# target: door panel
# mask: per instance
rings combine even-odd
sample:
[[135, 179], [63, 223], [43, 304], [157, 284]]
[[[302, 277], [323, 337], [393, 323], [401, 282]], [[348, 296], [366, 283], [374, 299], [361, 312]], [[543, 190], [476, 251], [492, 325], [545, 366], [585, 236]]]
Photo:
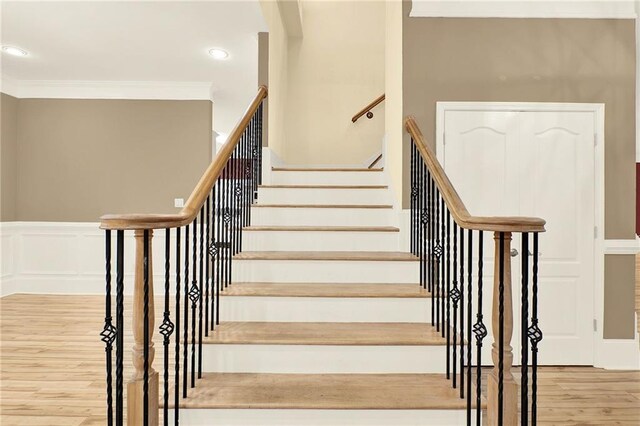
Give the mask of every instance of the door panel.
[[[447, 111], [445, 117], [445, 146], [439, 156], [443, 166], [472, 215], [516, 215], [544, 217], [547, 221], [546, 232], [539, 236], [539, 318], [544, 337], [540, 352], [540, 364], [593, 364], [593, 343], [592, 320], [593, 316], [594, 210], [594, 114], [590, 112], [533, 111], [529, 112], [499, 111]], [[484, 233], [484, 316], [486, 325], [490, 328], [494, 246], [493, 233]], [[520, 269], [522, 253], [512, 259], [512, 276], [514, 315], [514, 332], [512, 342], [516, 361], [520, 353], [520, 300], [521, 278]], [[520, 235], [513, 234], [512, 248], [522, 252]], [[474, 259], [474, 294], [477, 283], [477, 259]], [[484, 346], [487, 350], [493, 337], [488, 336]]]

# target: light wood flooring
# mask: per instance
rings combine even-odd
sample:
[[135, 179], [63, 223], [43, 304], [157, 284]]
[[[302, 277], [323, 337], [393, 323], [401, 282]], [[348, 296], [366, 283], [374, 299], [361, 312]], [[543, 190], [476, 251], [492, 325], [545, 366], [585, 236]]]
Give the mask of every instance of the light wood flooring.
[[[0, 299], [0, 425], [5, 426], [21, 425], [42, 426], [105, 425], [104, 347], [99, 337], [103, 322], [103, 298], [98, 296], [11, 295]], [[539, 418], [542, 425], [640, 425], [640, 372], [607, 371], [586, 367], [540, 368], [539, 378]], [[126, 350], [125, 378], [131, 374], [129, 350]], [[126, 345], [130, 348], [130, 335], [126, 336]], [[160, 364], [161, 356], [158, 352], [156, 365]], [[125, 316], [130, 319], [130, 310]]]

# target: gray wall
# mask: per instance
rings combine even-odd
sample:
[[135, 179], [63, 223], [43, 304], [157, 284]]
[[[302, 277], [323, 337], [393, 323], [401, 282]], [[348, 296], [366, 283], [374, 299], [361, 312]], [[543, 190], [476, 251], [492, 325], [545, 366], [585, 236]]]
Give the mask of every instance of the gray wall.
[[[18, 99], [17, 118], [17, 148], [15, 158], [17, 179], [15, 201], [15, 215], [1, 220], [78, 222], [95, 221], [104, 213], [170, 213], [178, 211], [173, 206], [173, 198], [187, 198], [211, 160], [211, 101], [199, 101], [28, 99]], [[13, 202], [2, 193], [2, 204]], [[5, 128], [3, 113], [3, 137]]]
[[18, 99], [1, 93], [0, 98], [0, 207], [0, 221], [12, 221], [16, 220], [17, 160], [17, 127]]
[[[435, 145], [435, 114], [437, 101], [505, 101], [605, 103], [605, 221], [605, 237], [609, 239], [634, 239], [635, 211], [635, 30], [634, 20], [558, 19], [488, 19], [408, 18], [410, 2], [405, 2], [403, 26], [403, 115], [414, 115], [430, 143]], [[614, 259], [607, 258], [605, 268], [605, 338], [632, 338], [634, 330], [634, 291], [633, 256], [618, 256]], [[408, 181], [409, 137], [404, 142], [405, 173]], [[409, 193], [405, 191], [403, 198], [404, 208], [409, 207]]]

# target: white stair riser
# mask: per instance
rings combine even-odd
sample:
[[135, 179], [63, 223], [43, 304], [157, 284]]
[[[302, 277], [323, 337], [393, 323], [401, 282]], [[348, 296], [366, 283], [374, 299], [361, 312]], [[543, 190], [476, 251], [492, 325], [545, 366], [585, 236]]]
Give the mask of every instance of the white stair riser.
[[221, 302], [221, 321], [229, 321], [288, 322], [414, 322], [423, 323], [431, 320], [431, 299], [425, 298], [344, 298], [302, 297], [277, 297], [225, 296]]
[[[179, 416], [181, 424], [192, 426], [337, 426], [410, 426], [423, 425], [446, 426], [458, 426], [466, 423], [466, 410], [325, 410], [275, 409], [180, 409]], [[173, 410], [170, 410], [170, 424], [174, 423]]]
[[347, 345], [297, 345], [225, 344], [205, 344], [203, 348], [203, 367], [206, 372], [227, 373], [276, 373], [299, 374], [344, 374], [425, 373], [446, 373], [446, 346], [389, 346], [375, 345], [369, 346]]
[[389, 204], [392, 202], [391, 195], [388, 189], [332, 189], [310, 188], [260, 188], [258, 198], [259, 202], [265, 204], [375, 204]]
[[399, 232], [355, 232], [339, 231], [335, 232], [319, 231], [244, 231], [243, 236], [243, 250], [248, 251], [400, 251], [399, 244]]
[[392, 209], [382, 208], [383, 209], [373, 208], [368, 209], [358, 208], [301, 208], [279, 207], [274, 208], [268, 207], [253, 207], [251, 213], [251, 224], [256, 226], [265, 225], [292, 226], [389, 226], [393, 225], [392, 214]]
[[419, 283], [419, 267], [418, 262], [412, 261], [318, 261], [296, 260], [243, 260], [233, 261], [233, 282], [294, 282], [301, 283], [310, 282], [333, 283], [337, 282], [344, 283]]
[[312, 171], [273, 171], [271, 174], [271, 184], [276, 185], [380, 185], [384, 184], [384, 174], [381, 172], [338, 172]]

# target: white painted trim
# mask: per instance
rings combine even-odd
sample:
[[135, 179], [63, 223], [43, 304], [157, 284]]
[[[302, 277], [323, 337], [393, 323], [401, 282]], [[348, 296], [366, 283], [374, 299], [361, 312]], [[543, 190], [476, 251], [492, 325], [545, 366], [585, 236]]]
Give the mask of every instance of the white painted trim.
[[479, 0], [413, 0], [410, 17], [451, 17], [468, 18], [472, 17], [479, 18], [562, 18], [569, 19], [573, 18], [592, 19], [635, 19], [637, 15], [633, 0], [604, 1], [582, 0], [489, 0], [485, 1]]
[[594, 367], [616, 370], [640, 370], [640, 350], [638, 338], [634, 339], [604, 339], [595, 346], [594, 363]]
[[640, 253], [640, 238], [634, 239], [604, 240], [604, 255], [634, 255]]
[[212, 100], [212, 82], [179, 82], [157, 81], [75, 81], [53, 80], [16, 80], [6, 76], [2, 76], [2, 92], [18, 98], [86, 99], [120, 99], [143, 100]]
[[[441, 156], [444, 149], [444, 123], [446, 111], [560, 111], [591, 112], [595, 114], [596, 141], [594, 167], [595, 167], [594, 204], [595, 211], [594, 220], [599, 230], [594, 243], [594, 316], [598, 324], [604, 324], [604, 267], [605, 245], [604, 233], [605, 227], [604, 217], [605, 195], [604, 175], [605, 169], [605, 151], [604, 126], [605, 108], [604, 104], [588, 103], [557, 103], [535, 102], [437, 102], [436, 121], [436, 154], [440, 163], [443, 160]], [[608, 341], [603, 338], [603, 329], [601, 325], [598, 330], [594, 332], [594, 364], [598, 353], [604, 352], [603, 346]]]

